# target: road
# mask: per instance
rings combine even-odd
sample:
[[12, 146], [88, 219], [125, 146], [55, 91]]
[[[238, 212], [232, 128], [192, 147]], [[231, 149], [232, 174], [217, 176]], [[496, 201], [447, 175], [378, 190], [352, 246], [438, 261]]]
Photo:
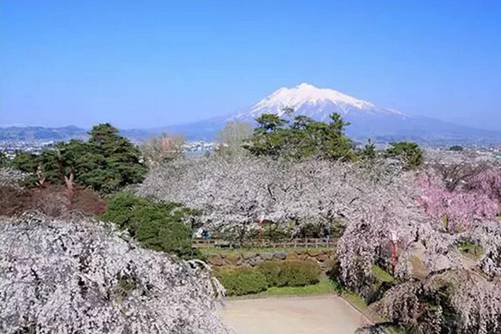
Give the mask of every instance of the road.
[[244, 299], [227, 301], [222, 313], [223, 321], [237, 334], [345, 334], [352, 333], [366, 322], [363, 316], [342, 299], [334, 295], [329, 296], [307, 297], [295, 297]]

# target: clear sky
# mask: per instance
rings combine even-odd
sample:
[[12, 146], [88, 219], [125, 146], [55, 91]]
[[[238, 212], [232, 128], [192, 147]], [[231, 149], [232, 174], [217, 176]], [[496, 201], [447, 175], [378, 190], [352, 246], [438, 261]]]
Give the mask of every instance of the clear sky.
[[431, 116], [477, 127], [501, 130], [501, 1], [462, 0], [410, 1], [317, 1], [239, 0], [229, 1], [179, 0], [95, 0], [70, 1], [4, 0], [0, 2], [0, 125], [18, 124], [56, 126], [72, 124], [87, 127], [96, 122], [109, 121], [123, 128], [152, 127], [182, 123], [243, 110], [278, 88], [306, 82], [322, 87], [329, 87], [387, 108], [394, 108], [406, 113]]

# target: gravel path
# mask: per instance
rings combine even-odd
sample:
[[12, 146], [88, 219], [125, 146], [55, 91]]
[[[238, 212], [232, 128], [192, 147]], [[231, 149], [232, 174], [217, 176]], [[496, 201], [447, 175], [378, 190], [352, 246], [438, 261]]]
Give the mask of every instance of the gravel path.
[[365, 322], [363, 316], [342, 299], [336, 296], [330, 295], [329, 296], [309, 297], [271, 298], [229, 300], [222, 311], [223, 321], [238, 334], [347, 334], [352, 333]]

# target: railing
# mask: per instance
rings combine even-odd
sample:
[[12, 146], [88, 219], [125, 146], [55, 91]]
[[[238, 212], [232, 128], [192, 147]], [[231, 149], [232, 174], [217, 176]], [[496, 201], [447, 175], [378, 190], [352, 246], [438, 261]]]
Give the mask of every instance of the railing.
[[227, 240], [213, 239], [206, 240], [202, 239], [195, 239], [191, 242], [194, 248], [208, 248], [212, 247], [227, 248], [299, 248], [310, 248], [333, 247], [335, 246], [335, 240], [325, 238], [306, 238], [304, 239], [296, 239], [280, 241], [258, 240], [254, 240], [242, 242], [228, 241]]

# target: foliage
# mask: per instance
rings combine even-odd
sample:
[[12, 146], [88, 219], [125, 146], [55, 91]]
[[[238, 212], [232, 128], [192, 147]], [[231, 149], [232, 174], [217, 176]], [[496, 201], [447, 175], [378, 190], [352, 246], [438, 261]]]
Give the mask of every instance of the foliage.
[[371, 161], [375, 159], [376, 159], [377, 155], [376, 147], [374, 143], [373, 143], [369, 140], [362, 150], [360, 150], [359, 155], [362, 160]]
[[269, 286], [274, 286], [279, 287], [288, 286], [292, 287], [309, 285], [318, 283], [320, 278], [321, 270], [317, 263], [309, 261], [265, 261], [257, 266], [258, 270], [265, 276]]
[[391, 143], [389, 148], [386, 151], [386, 155], [389, 157], [393, 157], [401, 159], [407, 169], [414, 169], [422, 165], [424, 160], [423, 153], [421, 149], [416, 143], [410, 142], [398, 142], [394, 143]]
[[476, 260], [480, 259], [484, 252], [483, 251], [482, 247], [478, 244], [470, 241], [464, 240], [463, 240], [458, 243], [457, 247], [460, 252], [465, 256], [473, 259]]
[[373, 265], [372, 270], [372, 274], [373, 274], [377, 281], [385, 283], [394, 283], [395, 281], [394, 277], [389, 274], [389, 273], [379, 266], [377, 265]]
[[109, 124], [101, 124], [94, 127], [90, 132], [90, 138], [88, 142], [73, 140], [56, 144], [54, 148], [44, 150], [39, 156], [29, 153], [21, 152], [17, 154], [13, 162], [14, 167], [24, 172], [32, 173], [31, 184], [37, 183], [42, 184], [46, 181], [58, 184], [66, 183], [70, 180], [74, 180], [77, 184], [91, 187], [96, 191], [104, 193], [111, 193], [129, 184], [133, 184], [142, 181], [147, 170], [140, 160], [140, 151], [124, 137], [118, 135], [118, 130]]
[[449, 148], [450, 151], [454, 151], [459, 152], [464, 150], [464, 148], [462, 146], [458, 145], [454, 145]]
[[191, 228], [186, 224], [185, 219], [186, 215], [191, 213], [190, 209], [185, 208], [178, 204], [172, 203], [155, 202], [150, 200], [138, 197], [130, 193], [122, 192], [111, 196], [108, 200], [107, 210], [101, 217], [103, 220], [110, 221], [118, 225], [121, 229], [125, 229], [137, 240], [145, 247], [164, 252], [175, 253], [181, 256], [187, 256], [192, 254], [191, 243]]
[[327, 269], [326, 274], [328, 278], [332, 283], [337, 293], [340, 294], [344, 291], [345, 291], [345, 287], [343, 285], [341, 278], [341, 269], [339, 261], [336, 259], [330, 262], [329, 261]]
[[315, 295], [332, 294], [337, 292], [336, 288], [332, 281], [325, 277], [321, 277], [318, 283], [310, 285], [302, 286], [298, 286], [290, 287], [292, 286], [278, 287], [271, 287], [262, 294], [265, 296], [306, 296]]
[[163, 163], [168, 162], [183, 156], [183, 146], [185, 143], [185, 137], [178, 135], [172, 135], [164, 134], [160, 136], [153, 138], [149, 140], [141, 146], [141, 150], [143, 154], [145, 160], [148, 165], [152, 167], [157, 166]]
[[38, 165], [36, 159], [36, 155], [32, 153], [28, 152], [20, 151], [16, 151], [15, 156], [12, 162], [13, 167], [17, 169], [18, 170], [26, 172], [31, 172], [35, 171]]
[[23, 181], [24, 184], [29, 185], [34, 185], [37, 181], [36, 172], [39, 164], [37, 155], [33, 154], [33, 153], [21, 151], [17, 151], [14, 158], [11, 162], [12, 167], [18, 170], [27, 174]]
[[352, 160], [354, 157], [351, 140], [344, 133], [344, 128], [350, 124], [343, 121], [342, 117], [335, 113], [330, 116], [330, 123], [316, 121], [306, 116], [300, 115], [295, 117], [292, 122], [281, 118], [274, 114], [264, 114], [256, 119], [258, 125], [255, 129], [253, 135], [245, 146], [251, 153], [257, 156], [269, 156], [275, 158], [282, 157], [297, 160], [312, 157], [317, 157], [336, 160], [340, 159], [345, 160]]
[[5, 334], [26, 333], [118, 333], [145, 334], [159, 333], [159, 328], [166, 333], [181, 333], [220, 334], [228, 332], [215, 313], [216, 291], [212, 285], [218, 283], [211, 278], [209, 272], [192, 262], [179, 262], [166, 254], [143, 249], [108, 224], [78, 217], [70, 217], [64, 220], [55, 220], [39, 215], [25, 215], [20, 218], [0, 218], [0, 320], [0, 332]]
[[9, 159], [8, 159], [6, 154], [5, 153], [0, 151], [0, 168], [3, 168], [8, 166], [9, 164]]
[[226, 294], [229, 296], [238, 296], [258, 293], [264, 291], [268, 288], [268, 284], [264, 275], [260, 272], [252, 268], [239, 267], [226, 267], [216, 271], [216, 276], [226, 290]]

